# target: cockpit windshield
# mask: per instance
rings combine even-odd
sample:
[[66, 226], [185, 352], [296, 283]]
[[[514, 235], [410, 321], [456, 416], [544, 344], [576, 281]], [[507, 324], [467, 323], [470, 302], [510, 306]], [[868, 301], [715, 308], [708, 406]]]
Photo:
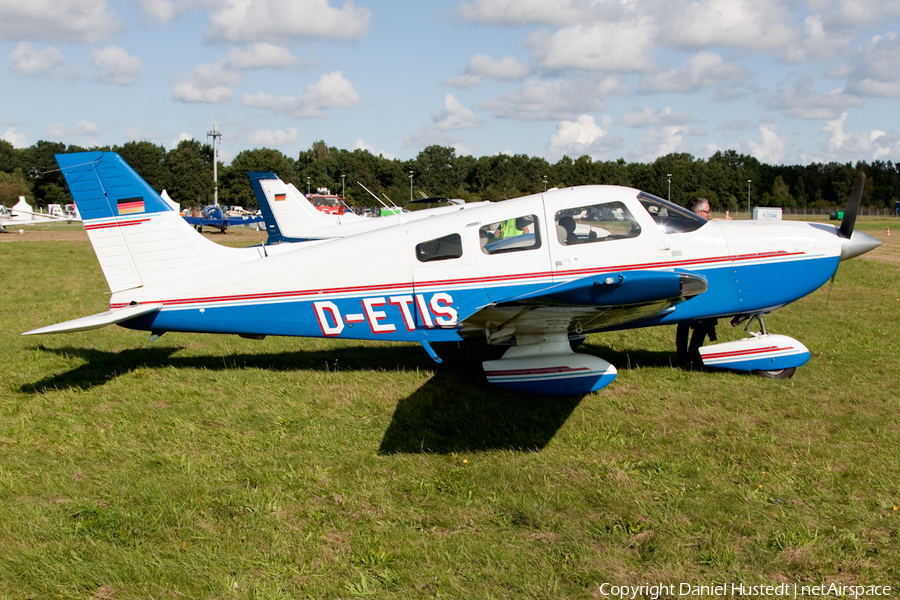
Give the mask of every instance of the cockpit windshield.
[[670, 234], [691, 232], [701, 227], [709, 221], [692, 212], [680, 206], [645, 192], [640, 192], [638, 196], [639, 201], [664, 233]]

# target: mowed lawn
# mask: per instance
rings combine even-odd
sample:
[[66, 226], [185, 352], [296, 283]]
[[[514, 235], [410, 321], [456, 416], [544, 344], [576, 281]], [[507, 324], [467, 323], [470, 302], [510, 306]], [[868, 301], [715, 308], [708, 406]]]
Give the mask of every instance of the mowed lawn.
[[[479, 344], [436, 345], [445, 363], [438, 366], [416, 345], [325, 340], [170, 334], [151, 342], [148, 334], [112, 327], [91, 332], [22, 338], [22, 331], [106, 310], [107, 288], [86, 237], [36, 242], [31, 231], [0, 240], [0, 274], [0, 598], [144, 599], [451, 598], [602, 598], [613, 585], [764, 583], [894, 585], [900, 577], [900, 221], [859, 219], [858, 227], [887, 242], [872, 254], [841, 264], [834, 284], [767, 317], [768, 331], [790, 335], [807, 344], [813, 357], [791, 380], [776, 381], [724, 372], [685, 371], [674, 367], [674, 326], [592, 335], [580, 350], [595, 353], [619, 367], [618, 380], [596, 394], [575, 398], [518, 396], [486, 385], [479, 362], [498, 353]], [[737, 339], [743, 332], [722, 321], [719, 339]]]

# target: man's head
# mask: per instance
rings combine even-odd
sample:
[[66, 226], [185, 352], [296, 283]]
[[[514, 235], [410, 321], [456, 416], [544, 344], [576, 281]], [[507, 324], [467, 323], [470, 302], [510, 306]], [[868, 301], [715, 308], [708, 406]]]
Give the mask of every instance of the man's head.
[[694, 198], [687, 204], [687, 209], [707, 219], [710, 217], [710, 206], [708, 200], [701, 198]]

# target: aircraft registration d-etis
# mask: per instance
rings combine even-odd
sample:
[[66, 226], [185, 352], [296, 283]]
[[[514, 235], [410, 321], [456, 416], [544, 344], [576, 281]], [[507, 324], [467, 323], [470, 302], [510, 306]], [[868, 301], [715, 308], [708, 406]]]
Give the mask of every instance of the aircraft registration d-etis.
[[[598, 357], [573, 351], [574, 342], [590, 332], [671, 324], [713, 318], [757, 319], [816, 290], [833, 276], [840, 261], [871, 250], [881, 242], [853, 229], [863, 186], [858, 181], [841, 226], [818, 223], [733, 221], [708, 221], [672, 203], [632, 188], [596, 185], [554, 190], [506, 201], [436, 209], [434, 215], [346, 236], [244, 248], [223, 247], [202, 237], [115, 153], [91, 152], [56, 156], [112, 293], [107, 312], [30, 331], [25, 335], [81, 331], [114, 324], [159, 335], [168, 332], [235, 334], [256, 339], [267, 335], [324, 337], [418, 342], [438, 361], [431, 343], [470, 340], [508, 346], [501, 358], [482, 363], [488, 382], [516, 390], [552, 394], [582, 394], [602, 388], [616, 377], [616, 368]], [[797, 339], [767, 333], [764, 326], [744, 339], [701, 347], [703, 364], [742, 371], [784, 372], [804, 364], [811, 354]]]

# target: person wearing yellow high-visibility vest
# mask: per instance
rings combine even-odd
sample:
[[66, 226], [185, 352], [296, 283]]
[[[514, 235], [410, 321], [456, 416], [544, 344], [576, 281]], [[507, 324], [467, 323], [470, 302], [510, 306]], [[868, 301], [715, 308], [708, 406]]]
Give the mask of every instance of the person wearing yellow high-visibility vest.
[[510, 219], [502, 223], [500, 230], [500, 239], [505, 239], [522, 235], [528, 232], [529, 222], [525, 217], [521, 217], [514, 219]]

